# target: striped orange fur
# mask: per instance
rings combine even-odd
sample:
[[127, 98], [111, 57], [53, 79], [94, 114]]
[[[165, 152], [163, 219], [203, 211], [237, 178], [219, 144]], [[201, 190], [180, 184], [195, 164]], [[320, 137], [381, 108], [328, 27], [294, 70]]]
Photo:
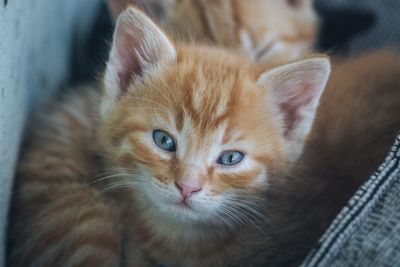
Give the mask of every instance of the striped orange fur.
[[10, 224], [8, 266], [118, 266], [120, 249], [120, 224], [117, 219], [118, 213], [115, 207], [111, 207], [108, 202], [89, 184], [89, 173], [97, 169], [97, 164], [92, 156], [96, 148], [92, 141], [95, 122], [97, 92], [89, 88], [79, 88], [79, 94], [72, 93], [60, 101], [54, 102], [34, 121], [39, 123], [29, 126], [29, 138], [24, 146], [15, 185], [14, 199], [11, 211], [12, 219]]
[[[261, 68], [240, 55], [213, 46], [180, 44], [174, 42], [142, 12], [130, 6], [118, 19], [112, 47], [101, 87], [71, 92], [45, 110], [29, 132], [20, 162], [11, 214], [9, 256], [9, 266], [144, 266], [205, 267], [287, 265], [301, 258], [342, 202], [360, 181], [351, 180], [348, 192], [338, 193], [346, 181], [325, 174], [340, 169], [340, 160], [329, 162], [327, 171], [318, 159], [329, 159], [335, 149], [346, 149], [350, 146], [339, 137], [343, 128], [354, 127], [359, 134], [369, 128], [364, 124], [356, 124], [359, 114], [378, 119], [384, 113], [372, 112], [368, 109], [376, 98], [361, 98], [351, 107], [363, 111], [359, 113], [343, 108], [340, 118], [331, 115], [339, 108], [325, 97], [350, 101], [348, 89], [359, 97], [360, 84], [351, 84], [341, 90], [334, 89], [342, 83], [343, 75], [334, 71], [336, 84], [331, 83], [321, 100], [323, 104], [313, 126], [316, 111], [330, 73], [330, 62], [324, 55], [272, 68]], [[386, 62], [388, 54], [364, 61], [350, 62], [346, 73], [355, 67], [358, 81], [374, 69], [364, 68], [383, 56], [382, 62]], [[168, 132], [175, 145], [174, 149], [166, 150], [157, 145], [154, 133], [161, 130]], [[244, 156], [239, 163], [227, 166], [219, 161], [222, 153], [239, 150]], [[353, 156], [359, 164], [367, 157], [359, 151], [366, 144], [359, 142], [359, 150], [345, 152], [347, 157]], [[379, 144], [374, 163], [382, 156], [386, 144]], [[377, 128], [364, 141], [372, 140], [382, 132]], [[340, 125], [334, 131], [324, 128], [324, 121], [329, 121], [329, 125]], [[370, 164], [355, 174], [358, 178], [372, 168]], [[397, 90], [389, 90], [386, 97], [393, 97]], [[353, 147], [357, 142], [357, 136], [350, 136]], [[395, 62], [390, 61], [394, 71], [400, 68]], [[310, 160], [319, 164], [309, 170]], [[351, 169], [347, 169], [347, 175], [352, 175]], [[396, 77], [392, 72], [387, 77]], [[314, 213], [308, 213], [310, 206]]]

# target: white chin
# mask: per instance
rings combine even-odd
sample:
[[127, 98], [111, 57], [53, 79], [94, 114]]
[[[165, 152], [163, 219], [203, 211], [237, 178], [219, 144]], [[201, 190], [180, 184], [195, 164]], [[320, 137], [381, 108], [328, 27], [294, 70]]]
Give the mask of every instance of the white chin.
[[196, 225], [209, 224], [212, 220], [212, 214], [208, 213], [208, 212], [203, 210], [199, 210], [199, 208], [195, 206], [163, 203], [163, 208], [159, 210], [163, 213], [163, 215], [177, 223], [181, 223], [185, 224]]
[[210, 217], [210, 213], [200, 207], [196, 206], [191, 203], [187, 204], [178, 204], [179, 199], [168, 199], [160, 197], [155, 198], [154, 195], [149, 195], [149, 199], [154, 209], [152, 210], [169, 219], [176, 222], [185, 223], [199, 223], [209, 221]]
[[169, 215], [176, 219], [180, 221], [187, 222], [191, 222], [201, 220], [202, 214], [193, 208], [186, 204], [166, 204], [170, 207], [168, 207], [169, 211], [168, 210]]

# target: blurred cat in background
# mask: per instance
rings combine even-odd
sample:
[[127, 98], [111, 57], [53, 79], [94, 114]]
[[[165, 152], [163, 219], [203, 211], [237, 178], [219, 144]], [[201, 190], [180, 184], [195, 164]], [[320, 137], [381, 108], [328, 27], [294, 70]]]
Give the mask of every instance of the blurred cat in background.
[[145, 1], [141, 0], [108, 0], [111, 13], [115, 16], [125, 7], [129, 4], [139, 5], [161, 23], [166, 31], [181, 40], [207, 43], [231, 49], [244, 55], [249, 59], [258, 63], [272, 65], [291, 61], [302, 58], [311, 54], [317, 38], [319, 23], [319, 19], [314, 9], [312, 0], [253, 0], [249, 1], [235, 0], [170, 0], [166, 1], [158, 0]]

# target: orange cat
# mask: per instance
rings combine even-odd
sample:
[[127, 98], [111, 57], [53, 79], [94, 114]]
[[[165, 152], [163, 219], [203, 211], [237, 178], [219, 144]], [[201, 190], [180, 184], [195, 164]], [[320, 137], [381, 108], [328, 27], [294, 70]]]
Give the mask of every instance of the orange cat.
[[212, 44], [232, 49], [236, 52], [241, 53], [251, 60], [263, 64], [271, 64], [284, 63], [302, 58], [311, 54], [316, 39], [319, 21], [311, 0], [253, 0], [249, 1], [235, 0], [176, 0], [166, 1], [154, 0], [150, 1], [136, 0], [107, 0], [114, 16], [120, 12], [129, 2], [141, 6], [151, 14], [158, 14], [158, 18], [168, 33], [175, 35], [181, 40], [201, 42]]
[[[329, 74], [329, 61], [325, 58], [316, 58], [266, 71], [252, 65], [237, 55], [211, 47], [173, 44], [157, 26], [135, 9], [130, 8], [121, 15], [117, 24], [113, 45], [104, 80], [104, 91], [101, 104], [96, 100], [96, 91], [90, 91], [85, 95], [71, 95], [60, 105], [50, 109], [52, 116], [43, 120], [41, 127], [35, 127], [35, 135], [31, 145], [27, 146], [21, 162], [13, 214], [16, 224], [12, 223], [14, 255], [9, 262], [14, 266], [66, 266], [70, 265], [93, 266], [112, 266], [119, 262], [119, 239], [124, 241], [122, 248], [127, 266], [139, 266], [139, 261], [148, 262], [154, 260], [167, 266], [223, 266], [236, 262], [253, 251], [256, 247], [250, 246], [260, 234], [264, 198], [262, 194], [268, 186], [268, 177], [285, 169], [298, 158], [311, 125], [317, 104]], [[121, 235], [117, 210], [106, 204], [106, 200], [95, 201], [95, 186], [100, 183], [90, 183], [92, 170], [104, 168], [111, 171], [111, 176], [100, 178], [107, 182], [104, 190], [127, 188], [125, 196], [119, 194], [115, 206], [123, 210], [123, 239]], [[100, 163], [93, 160], [92, 151], [101, 158]], [[102, 161], [106, 167], [98, 166]]]
[[[356, 79], [346, 80], [339, 69], [324, 95], [312, 134], [309, 138], [318, 105], [330, 72], [329, 60], [324, 57], [316, 57], [270, 69], [264, 69], [233, 53], [212, 47], [174, 43], [145, 15], [133, 8], [128, 8], [118, 19], [110, 56], [102, 84], [103, 90], [89, 89], [69, 94], [49, 107], [32, 129], [21, 159], [11, 215], [9, 257], [9, 266], [181, 266], [202, 267], [286, 265], [299, 259], [332, 217], [341, 203], [368, 170], [373, 169], [363, 160], [370, 158], [375, 165], [389, 145], [386, 138], [382, 143], [371, 143], [385, 132], [381, 127], [370, 127], [360, 116], [375, 121], [389, 114], [398, 114], [398, 75], [400, 67], [395, 58], [382, 55], [342, 66], [344, 74], [352, 73]], [[340, 159], [344, 156], [362, 167], [355, 172]], [[385, 71], [371, 66], [380, 59], [390, 67]], [[397, 124], [398, 118], [393, 115], [384, 126]], [[341, 187], [353, 173], [346, 193]], [[367, 144], [375, 154], [361, 153]], [[380, 94], [393, 102], [375, 101]], [[380, 83], [372, 74], [379, 70]], [[341, 156], [333, 156], [337, 150]], [[96, 171], [104, 171], [100, 177]]]

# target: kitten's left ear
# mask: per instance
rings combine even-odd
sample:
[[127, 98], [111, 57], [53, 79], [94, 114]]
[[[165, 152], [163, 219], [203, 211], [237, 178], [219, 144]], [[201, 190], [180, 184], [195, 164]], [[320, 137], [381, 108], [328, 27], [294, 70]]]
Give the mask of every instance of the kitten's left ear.
[[151, 78], [158, 73], [160, 69], [174, 62], [176, 58], [176, 51], [174, 46], [168, 38], [153, 21], [140, 11], [132, 7], [128, 7], [118, 18], [109, 59], [107, 65], [104, 79], [104, 83], [106, 100], [105, 106], [108, 106], [120, 96], [126, 94], [134, 86], [136, 82], [145, 80]]
[[267, 97], [267, 102], [276, 112], [276, 116], [280, 118], [283, 129], [284, 136], [289, 145], [291, 161], [295, 161], [301, 154], [304, 146], [304, 143], [311, 129], [319, 102], [321, 95], [325, 88], [330, 74], [330, 61], [326, 58], [314, 58], [290, 64], [270, 70], [260, 76], [257, 84], [268, 90]]

